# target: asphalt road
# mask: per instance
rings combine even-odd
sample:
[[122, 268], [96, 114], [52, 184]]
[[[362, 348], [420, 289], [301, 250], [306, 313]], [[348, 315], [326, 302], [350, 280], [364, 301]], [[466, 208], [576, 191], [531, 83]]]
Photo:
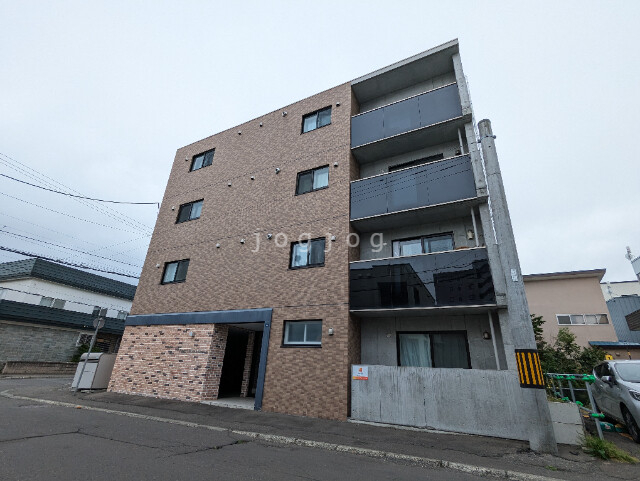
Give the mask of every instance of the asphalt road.
[[[130, 418], [110, 413], [68, 408], [0, 397], [0, 480], [7, 480], [193, 480], [368, 480], [472, 480], [480, 477], [450, 470], [418, 466], [363, 456], [298, 446], [274, 445], [202, 428], [168, 424], [151, 420]], [[28, 383], [59, 385], [69, 380], [50, 379], [18, 380], [0, 379], [0, 391]]]

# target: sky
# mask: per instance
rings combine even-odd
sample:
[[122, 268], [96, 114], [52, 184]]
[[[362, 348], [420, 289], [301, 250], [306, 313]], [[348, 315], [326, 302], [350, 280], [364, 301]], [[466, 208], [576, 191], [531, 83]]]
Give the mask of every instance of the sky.
[[[107, 200], [160, 203], [176, 149], [458, 37], [462, 61], [469, 83], [476, 119], [491, 119], [523, 274], [606, 268], [605, 281], [634, 280], [633, 270], [625, 255], [626, 245], [640, 256], [640, 177], [634, 126], [640, 107], [639, 1], [562, 1], [558, 2], [430, 1], [215, 2], [211, 1], [0, 1], [0, 174], [59, 190]], [[158, 210], [157, 205], [119, 205], [80, 201], [0, 177], [0, 247], [47, 256], [114, 272], [139, 275]], [[17, 253], [0, 250], [0, 262], [25, 258]], [[135, 278], [114, 277], [135, 284]]]

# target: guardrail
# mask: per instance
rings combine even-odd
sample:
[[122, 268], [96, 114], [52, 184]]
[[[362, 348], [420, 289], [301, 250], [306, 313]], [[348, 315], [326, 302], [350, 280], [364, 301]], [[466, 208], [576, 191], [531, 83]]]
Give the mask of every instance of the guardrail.
[[[590, 385], [595, 382], [595, 376], [588, 374], [574, 374], [546, 373], [545, 376], [551, 382], [551, 387], [547, 381], [547, 387], [551, 389], [551, 393], [564, 402], [572, 402], [576, 404], [579, 409], [588, 413], [589, 417], [594, 418], [599, 438], [603, 440], [602, 428], [600, 422], [605, 416], [597, 411], [597, 407], [592, 394]], [[576, 399], [576, 392], [582, 392], [586, 392], [591, 409], [587, 408], [582, 401]], [[564, 391], [569, 389], [570, 397], [564, 395]], [[578, 387], [583, 382], [584, 388]], [[566, 389], [564, 385], [565, 380], [567, 384]], [[558, 385], [556, 388], [556, 381]]]

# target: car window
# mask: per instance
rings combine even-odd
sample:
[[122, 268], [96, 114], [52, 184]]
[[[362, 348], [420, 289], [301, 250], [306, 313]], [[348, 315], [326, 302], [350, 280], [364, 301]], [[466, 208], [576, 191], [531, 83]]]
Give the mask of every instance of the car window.
[[615, 368], [620, 378], [625, 381], [630, 382], [640, 382], [640, 363], [615, 363]]
[[595, 375], [599, 378], [603, 377], [602, 376], [602, 371], [603, 365], [599, 365], [594, 368]]

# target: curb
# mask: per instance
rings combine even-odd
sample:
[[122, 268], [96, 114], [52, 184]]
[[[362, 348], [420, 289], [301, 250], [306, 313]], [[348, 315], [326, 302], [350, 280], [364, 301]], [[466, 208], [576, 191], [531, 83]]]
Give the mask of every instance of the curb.
[[238, 430], [186, 421], [102, 408], [51, 400], [14, 395], [8, 390], [0, 392], [0, 396], [11, 399], [23, 400], [64, 407], [107, 413], [148, 420], [191, 427], [202, 428], [218, 432], [226, 432], [239, 436], [285, 445], [293, 445], [383, 459], [408, 462], [425, 467], [443, 468], [474, 475], [521, 481], [562, 481], [557, 478], [535, 475], [514, 471], [490, 468], [438, 459], [434, 459], [423, 457], [337, 444], [285, 436]]

